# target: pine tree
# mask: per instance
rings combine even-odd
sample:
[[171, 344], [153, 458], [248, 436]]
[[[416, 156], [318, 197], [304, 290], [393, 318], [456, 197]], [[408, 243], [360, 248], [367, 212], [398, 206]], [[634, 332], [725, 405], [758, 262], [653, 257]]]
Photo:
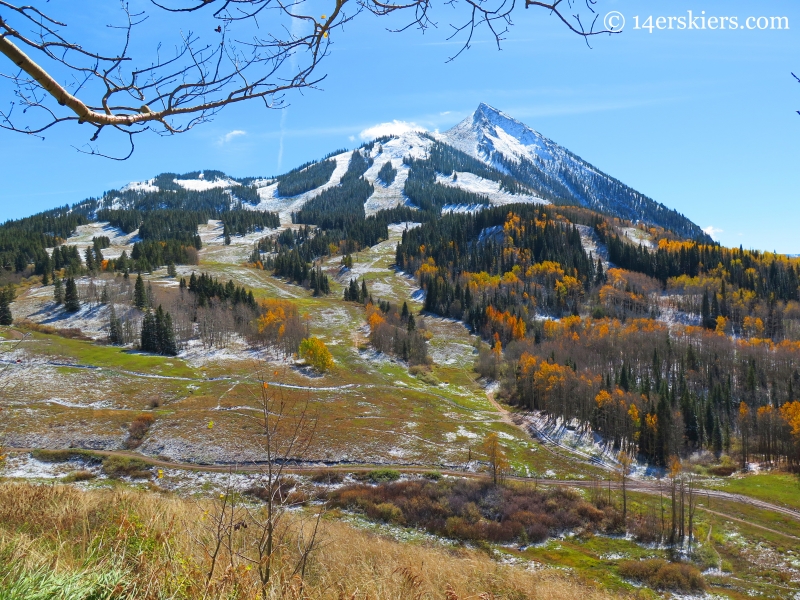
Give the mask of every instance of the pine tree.
[[366, 283], [364, 279], [362, 279], [362, 283], [361, 290], [358, 300], [360, 302], [364, 303], [369, 296], [369, 294], [366, 285]]
[[50, 276], [49, 271], [50, 270], [46, 269], [43, 271], [42, 278], [42, 285], [45, 286], [49, 285], [50, 281]]
[[170, 277], [174, 277], [173, 278], [177, 276], [177, 273], [176, 268], [174, 262], [171, 261], [168, 265], [167, 269], [169, 278]]
[[0, 325], [7, 326], [12, 325], [13, 321], [13, 316], [10, 308], [10, 304], [14, 299], [14, 293], [13, 288], [10, 286], [5, 289], [0, 289]]
[[140, 310], [144, 310], [147, 306], [147, 296], [143, 280], [140, 273], [138, 273], [136, 281], [134, 291], [134, 305]]
[[73, 277], [69, 277], [66, 282], [64, 297], [64, 307], [67, 312], [77, 312], [80, 308], [80, 302], [76, 284]]
[[85, 258], [86, 266], [87, 270], [91, 272], [96, 270], [96, 266], [94, 258], [94, 254], [91, 247], [87, 247], [85, 251]]
[[140, 349], [145, 352], [158, 353], [158, 343], [155, 319], [153, 313], [148, 309], [143, 318], [141, 332]]
[[61, 305], [64, 301], [64, 290], [62, 280], [57, 276], [54, 281], [54, 300], [57, 305]]
[[109, 332], [108, 339], [110, 344], [115, 345], [122, 345], [124, 342], [123, 330], [121, 320], [117, 317], [114, 306], [112, 303], [110, 311]]
[[174, 356], [178, 354], [178, 350], [171, 316], [169, 312], [166, 312], [163, 319], [161, 335], [161, 353], [170, 356]]

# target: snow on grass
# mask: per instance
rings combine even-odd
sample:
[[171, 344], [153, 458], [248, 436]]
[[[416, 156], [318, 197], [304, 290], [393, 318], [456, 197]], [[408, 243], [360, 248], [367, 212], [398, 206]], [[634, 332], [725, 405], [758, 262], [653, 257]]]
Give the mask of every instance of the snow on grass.
[[639, 245], [648, 249], [651, 249], [655, 248], [655, 244], [650, 234], [636, 227], [625, 227], [621, 230], [626, 237]]
[[[93, 237], [108, 237], [111, 244], [110, 247], [102, 250], [104, 258], [118, 258], [125, 250], [130, 256], [132, 249], [133, 243], [138, 240], [138, 229], [128, 234], [124, 233], [121, 229], [112, 226], [107, 222], [99, 222], [78, 226], [73, 234], [66, 240], [65, 245], [76, 246], [82, 257], [87, 247], [93, 246]], [[52, 254], [52, 249], [47, 250]]]
[[[55, 304], [52, 286], [44, 286], [37, 288], [33, 288], [26, 294], [15, 301], [14, 306], [15, 317], [28, 320], [62, 329], [80, 329], [84, 335], [97, 339], [104, 338], [107, 334], [109, 308], [106, 305], [83, 303], [77, 312], [71, 313], [66, 312], [63, 307]], [[86, 276], [75, 281], [79, 289], [88, 285], [90, 281]], [[127, 307], [119, 306], [117, 314], [125, 314]], [[98, 291], [102, 289], [103, 281], [96, 281]]]

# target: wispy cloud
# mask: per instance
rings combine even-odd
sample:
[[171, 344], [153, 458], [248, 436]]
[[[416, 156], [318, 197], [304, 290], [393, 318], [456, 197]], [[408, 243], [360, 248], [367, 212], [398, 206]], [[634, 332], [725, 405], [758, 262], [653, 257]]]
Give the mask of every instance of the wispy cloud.
[[715, 227], [711, 225], [710, 225], [702, 230], [713, 239], [717, 240], [717, 235], [724, 232], [724, 230]]
[[279, 172], [282, 168], [282, 166], [284, 147], [284, 140], [286, 133], [285, 125], [288, 114], [288, 108], [284, 108], [281, 115], [280, 126], [279, 147], [277, 159], [277, 168]]
[[233, 130], [221, 136], [218, 140], [219, 144], [226, 144], [238, 137], [244, 136], [248, 133], [243, 130]]
[[388, 135], [400, 135], [412, 131], [425, 131], [425, 128], [412, 122], [395, 120], [391, 122], [381, 123], [362, 130], [358, 136], [363, 140], [369, 140]]

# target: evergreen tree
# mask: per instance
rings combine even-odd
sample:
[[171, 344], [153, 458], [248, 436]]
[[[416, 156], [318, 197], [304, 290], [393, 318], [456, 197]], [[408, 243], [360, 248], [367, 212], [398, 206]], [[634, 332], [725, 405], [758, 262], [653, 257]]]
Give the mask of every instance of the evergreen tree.
[[124, 341], [122, 324], [115, 311], [113, 303], [110, 310], [109, 325], [109, 332], [108, 339], [110, 344], [115, 345], [122, 345]]
[[96, 270], [96, 265], [95, 263], [93, 250], [91, 247], [87, 247], [85, 251], [85, 257], [86, 267], [88, 271], [92, 272]]
[[74, 278], [70, 277], [66, 281], [64, 297], [64, 307], [67, 312], [77, 312], [80, 308], [80, 302], [76, 284]]
[[11, 303], [14, 299], [14, 290], [10, 285], [5, 289], [0, 289], [0, 325], [8, 326], [13, 323], [13, 318], [10, 306]]
[[144, 310], [147, 306], [147, 295], [143, 280], [140, 272], [137, 277], [134, 289], [134, 305], [140, 310]]
[[158, 353], [158, 337], [156, 329], [155, 317], [152, 312], [148, 309], [143, 318], [141, 332], [140, 349], [145, 352]]
[[366, 285], [366, 283], [364, 279], [362, 279], [362, 283], [360, 295], [358, 299], [359, 302], [365, 302], [369, 295]]
[[50, 274], [48, 269], [45, 269], [42, 275], [42, 285], [45, 286], [49, 285], [50, 281]]
[[167, 268], [168, 276], [173, 278], [177, 276], [177, 273], [176, 268], [174, 262], [170, 262]]
[[[160, 347], [161, 354], [170, 356], [174, 356], [178, 354], [178, 349], [171, 316], [169, 312], [163, 314], [159, 333]], [[159, 310], [161, 310], [161, 306], [159, 306]]]
[[57, 276], [54, 280], [54, 300], [57, 305], [61, 305], [64, 301], [64, 291], [63, 284], [62, 280]]

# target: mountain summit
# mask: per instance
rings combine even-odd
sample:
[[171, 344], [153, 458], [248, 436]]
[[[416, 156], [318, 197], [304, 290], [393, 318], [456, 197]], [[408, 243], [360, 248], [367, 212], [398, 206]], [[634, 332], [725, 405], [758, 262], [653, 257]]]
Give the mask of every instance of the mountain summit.
[[441, 136], [442, 141], [513, 177], [534, 190], [543, 198], [556, 202], [573, 203], [636, 222], [643, 221], [662, 226], [690, 238], [707, 238], [701, 228], [679, 213], [629, 187], [518, 120], [487, 104], [481, 103], [475, 112]]

